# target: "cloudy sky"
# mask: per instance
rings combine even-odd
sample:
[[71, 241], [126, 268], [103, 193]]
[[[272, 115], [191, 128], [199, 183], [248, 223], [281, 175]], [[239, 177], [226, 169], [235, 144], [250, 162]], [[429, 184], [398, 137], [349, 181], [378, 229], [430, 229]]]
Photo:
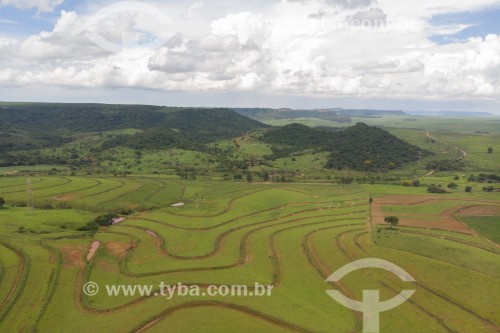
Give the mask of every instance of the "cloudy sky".
[[414, 110], [500, 111], [500, 1], [496, 0], [293, 0], [117, 1], [39, 0], [0, 0], [0, 99], [5, 101], [99, 102], [199, 106], [280, 107], [303, 108], [342, 107]]

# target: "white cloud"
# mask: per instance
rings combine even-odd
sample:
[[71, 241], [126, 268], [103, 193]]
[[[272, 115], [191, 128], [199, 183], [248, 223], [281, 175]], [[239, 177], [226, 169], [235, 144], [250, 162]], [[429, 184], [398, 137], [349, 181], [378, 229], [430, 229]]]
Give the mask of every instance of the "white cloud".
[[15, 20], [5, 19], [0, 18], [0, 24], [5, 24], [18, 25], [19, 23], [19, 22]]
[[50, 12], [54, 10], [58, 6], [64, 2], [64, 0], [0, 0], [0, 5], [9, 6], [24, 10], [32, 9], [36, 9], [40, 12]]
[[[39, 33], [24, 40], [0, 39], [0, 54], [6, 59], [0, 68], [0, 85], [46, 85], [80, 87], [138, 87], [148, 89], [187, 91], [251, 91], [316, 96], [340, 96], [415, 99], [500, 99], [500, 35], [493, 34], [483, 38], [475, 38], [444, 45], [437, 45], [427, 38], [430, 33], [445, 35], [456, 33], [466, 26], [462, 25], [436, 27], [429, 24], [429, 18], [436, 13], [455, 11], [457, 5], [464, 11], [492, 4], [490, 0], [465, 0], [458, 5], [451, 0], [420, 0], [418, 5], [404, 3], [412, 8], [402, 10], [402, 2], [394, 0], [380, 0], [370, 7], [370, 1], [338, 2], [317, 0], [301, 1], [288, 1], [284, 0], [265, 12], [248, 12], [232, 13], [211, 22], [210, 29], [201, 37], [189, 37], [185, 34], [176, 34], [163, 47], [130, 57], [131, 49], [118, 53], [110, 53], [101, 49], [84, 36], [90, 29], [85, 23], [86, 18], [74, 12], [63, 12], [52, 31]], [[96, 27], [106, 39], [119, 41], [124, 32], [132, 32], [137, 26], [138, 17], [124, 13], [105, 20]], [[384, 22], [381, 26], [374, 24], [369, 27], [353, 23], [353, 21]], [[192, 5], [188, 11], [193, 13], [207, 5], [200, 2]]]

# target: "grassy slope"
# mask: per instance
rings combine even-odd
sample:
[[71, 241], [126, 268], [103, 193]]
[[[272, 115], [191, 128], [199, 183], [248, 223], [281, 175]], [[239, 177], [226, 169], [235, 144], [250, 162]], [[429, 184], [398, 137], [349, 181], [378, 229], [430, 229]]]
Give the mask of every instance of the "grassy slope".
[[[490, 323], [500, 323], [499, 315], [487, 310], [494, 307], [495, 289], [499, 276], [498, 255], [480, 248], [488, 245], [476, 237], [441, 231], [425, 231], [418, 237], [401, 228], [397, 232], [383, 231], [374, 245], [367, 227], [368, 195], [423, 191], [422, 188], [370, 185], [364, 187], [323, 184], [253, 184], [225, 182], [181, 181], [162, 177], [102, 178], [68, 177], [70, 182], [58, 177], [33, 179], [38, 194], [56, 197], [58, 188], [72, 205], [101, 211], [128, 204], [157, 205], [155, 210], [136, 213], [120, 224], [99, 232], [94, 238], [103, 243], [89, 264], [83, 260], [92, 239], [73, 230], [92, 219], [97, 213], [74, 210], [37, 211], [31, 216], [22, 208], [0, 209], [0, 286], [0, 329], [9, 331], [30, 330], [36, 326], [41, 331], [84, 332], [91, 321], [94, 330], [108, 330], [111, 322], [114, 329], [122, 331], [140, 327], [158, 318], [151, 331], [177, 330], [215, 332], [240, 328], [244, 331], [253, 328], [265, 332], [288, 330], [294, 325], [314, 331], [345, 332], [360, 329], [360, 323], [355, 314], [330, 299], [323, 291], [337, 288], [323, 281], [336, 268], [357, 258], [376, 257], [388, 259], [407, 269], [417, 280], [417, 292], [411, 301], [381, 315], [382, 330], [412, 332], [433, 331], [437, 332], [458, 331], [495, 332]], [[80, 302], [79, 289], [84, 281], [135, 284], [182, 283], [275, 284], [274, 296], [264, 298], [221, 297], [211, 298], [151, 298], [137, 301], [137, 297], [83, 297]], [[342, 280], [346, 292], [359, 299], [364, 288], [380, 289], [385, 300], [408, 286], [383, 271], [354, 272]], [[5, 176], [0, 182], [4, 196], [22, 196], [23, 183]], [[439, 212], [448, 207], [448, 203], [426, 207], [426, 211]], [[473, 193], [469, 197], [495, 199], [495, 193]], [[192, 326], [186, 327], [183, 320], [192, 314], [198, 318]], [[440, 236], [467, 240], [471, 245], [454, 242]], [[183, 207], [169, 207], [179, 199], [187, 204]], [[146, 228], [159, 236], [159, 240], [145, 232]], [[27, 233], [17, 232], [22, 225]], [[5, 292], [13, 285], [14, 293]]]

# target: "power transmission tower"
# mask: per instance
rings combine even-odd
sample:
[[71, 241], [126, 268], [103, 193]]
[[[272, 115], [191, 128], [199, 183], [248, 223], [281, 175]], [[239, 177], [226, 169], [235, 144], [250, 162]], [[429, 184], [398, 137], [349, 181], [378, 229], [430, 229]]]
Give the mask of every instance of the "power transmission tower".
[[420, 152], [419, 150], [419, 164], [422, 164], [422, 155], [423, 155], [421, 150]]
[[27, 211], [31, 213], [35, 212], [34, 211], [34, 204], [33, 195], [32, 182], [30, 178], [27, 178]]

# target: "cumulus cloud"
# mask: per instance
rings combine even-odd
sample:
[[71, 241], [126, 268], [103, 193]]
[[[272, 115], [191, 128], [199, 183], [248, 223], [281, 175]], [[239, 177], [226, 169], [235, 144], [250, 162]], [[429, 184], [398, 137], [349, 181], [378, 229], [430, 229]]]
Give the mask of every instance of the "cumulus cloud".
[[[333, 1], [312, 0], [308, 1], [282, 1], [266, 12], [250, 12], [230, 13], [209, 23], [209, 30], [195, 37], [177, 33], [160, 48], [147, 50], [136, 57], [129, 57], [128, 51], [113, 53], [101, 49], [85, 36], [92, 29], [85, 23], [86, 19], [74, 12], [62, 12], [52, 31], [39, 33], [23, 40], [0, 38], [0, 85], [34, 85], [38, 84], [77, 87], [137, 87], [149, 89], [192, 91], [228, 91], [249, 90], [282, 94], [392, 98], [434, 99], [444, 98], [497, 99], [500, 94], [500, 35], [492, 34], [484, 38], [478, 37], [443, 45], [437, 45], [428, 39], [429, 32], [438, 30], [444, 35], [455, 32], [459, 27], [442, 28], [431, 26], [428, 19], [436, 12], [434, 0], [422, 0], [414, 12], [400, 11], [401, 4], [395, 0], [378, 0], [375, 8], [370, 2], [353, 2], [358, 6], [332, 5]], [[106, 39], [120, 41], [124, 32], [133, 32], [138, 18], [124, 13], [99, 23], [96, 28]], [[464, 0], [463, 8], [489, 4], [491, 0]], [[383, 29], [375, 25], [364, 27], [350, 24], [354, 21], [384, 22]], [[452, 0], [440, 0], [444, 8], [452, 5]]]
[[351, 23], [356, 24], [362, 25], [367, 24], [370, 26], [375, 27], [386, 24], [387, 22], [386, 20], [387, 16], [384, 11], [379, 8], [372, 8], [367, 11], [359, 11], [352, 15], [349, 19]]
[[230, 81], [234, 84], [234, 88], [248, 88], [255, 87], [260, 84], [267, 71], [266, 66], [269, 60], [266, 53], [251, 38], [242, 44], [235, 35], [216, 35], [212, 34], [197, 40], [184, 39], [181, 35], [177, 35], [167, 42], [165, 46], [150, 58], [148, 66], [150, 70], [176, 75], [180, 78], [198, 79], [203, 78], [214, 82], [216, 86], [220, 86], [220, 81]]
[[11, 6], [22, 10], [35, 9], [40, 12], [50, 12], [54, 10], [58, 6], [64, 2], [64, 0], [0, 0], [0, 5]]
[[86, 37], [86, 35], [89, 31], [85, 21], [74, 12], [70, 12], [62, 11], [60, 16], [51, 32], [42, 32], [36, 35], [31, 36], [17, 45], [16, 50], [19, 58], [30, 60], [47, 61], [51, 62], [54, 61], [59, 62], [70, 59], [77, 60], [81, 60], [101, 56], [107, 53]]

